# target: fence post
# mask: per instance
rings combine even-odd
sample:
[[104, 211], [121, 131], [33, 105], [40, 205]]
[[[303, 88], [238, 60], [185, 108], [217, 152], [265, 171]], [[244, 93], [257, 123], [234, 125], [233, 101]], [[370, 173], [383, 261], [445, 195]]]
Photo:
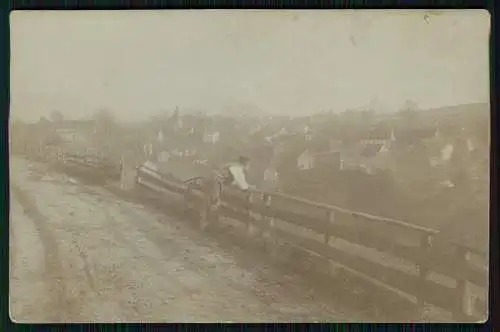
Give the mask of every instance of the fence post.
[[[218, 208], [220, 204], [222, 197], [223, 188], [220, 188], [218, 183], [213, 180], [207, 183], [203, 188], [203, 199], [202, 210], [200, 214], [200, 228], [203, 232], [210, 222], [214, 219], [218, 220]], [[214, 195], [215, 196], [215, 202], [214, 199]]]
[[[267, 223], [268, 217], [267, 219], [266, 213], [261, 212], [259, 221], [260, 223], [258, 235], [260, 237], [264, 237], [267, 235], [268, 229]], [[267, 201], [269, 196], [269, 198], [271, 197], [263, 192], [260, 195], [260, 201], [264, 203], [267, 209]], [[258, 213], [254, 214], [257, 215], [257, 214]]]
[[[456, 296], [455, 304], [453, 312], [453, 318], [458, 322], [467, 322], [469, 317], [473, 314], [473, 307], [472, 298], [470, 290], [470, 284], [467, 279], [464, 275], [460, 274], [456, 276]], [[456, 263], [465, 266], [469, 265], [470, 255], [470, 251], [466, 248], [462, 246], [458, 246], [456, 253]]]
[[272, 196], [267, 194], [264, 198], [265, 205], [266, 209], [266, 218], [268, 222], [268, 227], [267, 225], [269, 240], [269, 245], [268, 249], [270, 252], [272, 257], [275, 257], [276, 255], [277, 244], [275, 231], [274, 230], [275, 225], [274, 224], [274, 217], [273, 219], [271, 212]]
[[245, 208], [245, 213], [247, 221], [247, 234], [251, 237], [253, 236], [255, 232], [255, 228], [251, 211], [251, 208], [253, 200], [253, 193], [249, 191], [246, 198], [246, 202], [247, 206]]
[[125, 180], [126, 182], [125, 171], [125, 165], [124, 156], [121, 156], [120, 161], [120, 189], [124, 190], [125, 188], [126, 190], [126, 185]]
[[327, 213], [327, 218], [328, 218], [325, 224], [324, 243], [324, 244], [328, 246], [331, 235], [331, 226], [334, 224], [335, 220], [335, 212], [331, 210], [328, 210]]
[[207, 197], [209, 195], [208, 194], [204, 189], [203, 194], [201, 207], [200, 216], [200, 221], [199, 225], [201, 230], [204, 231], [208, 224], [208, 217], [209, 209], [208, 204], [209, 206], [209, 201]]
[[[418, 263], [419, 283], [420, 294], [425, 294], [425, 290], [426, 286], [427, 278], [429, 271], [428, 261], [430, 257], [430, 249], [432, 245], [432, 236], [428, 233], [423, 233], [420, 239], [420, 258]], [[417, 305], [419, 310], [423, 313], [425, 306], [425, 297], [422, 295], [417, 295]]]
[[184, 196], [184, 200], [185, 206], [186, 207], [185, 212], [187, 213], [192, 211], [194, 207], [194, 205], [192, 201], [192, 188], [193, 184], [192, 183], [188, 183], [186, 187], [186, 189], [183, 196]]
[[220, 190], [216, 196], [216, 200], [215, 201], [211, 201], [209, 213], [209, 219], [208, 221], [212, 223], [218, 223], [219, 221], [219, 208], [221, 204], [224, 188], [222, 188], [218, 186], [217, 188], [221, 189]]

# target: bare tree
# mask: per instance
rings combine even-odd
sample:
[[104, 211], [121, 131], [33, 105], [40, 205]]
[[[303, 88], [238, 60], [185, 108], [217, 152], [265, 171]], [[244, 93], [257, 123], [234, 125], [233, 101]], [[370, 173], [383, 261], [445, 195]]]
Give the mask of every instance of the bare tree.
[[174, 119], [172, 120], [177, 121], [180, 115], [180, 112], [178, 106], [176, 106], [176, 107], [172, 114], [171, 119]]
[[115, 119], [113, 114], [107, 109], [102, 109], [100, 110], [94, 114], [93, 118], [96, 122], [97, 127], [101, 130], [106, 134], [110, 134], [111, 132], [115, 126]]
[[406, 100], [403, 107], [403, 111], [416, 111], [418, 110], [418, 106], [417, 103], [412, 100]]
[[56, 110], [55, 110], [51, 112], [50, 116], [50, 120], [53, 122], [62, 122], [64, 120], [64, 116], [63, 115], [60, 111]]
[[114, 115], [107, 109], [104, 108], [95, 113], [94, 118], [103, 121], [109, 121], [113, 122], [114, 120]]
[[418, 109], [418, 107], [417, 103], [411, 100], [406, 100], [401, 111], [404, 120], [407, 126], [412, 128], [417, 124], [415, 123], [417, 119], [416, 113]]

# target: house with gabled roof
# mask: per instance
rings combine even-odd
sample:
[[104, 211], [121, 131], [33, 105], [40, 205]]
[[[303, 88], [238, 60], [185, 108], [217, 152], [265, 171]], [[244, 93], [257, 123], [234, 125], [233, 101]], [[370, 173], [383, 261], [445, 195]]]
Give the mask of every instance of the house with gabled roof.
[[441, 133], [440, 128], [436, 125], [434, 125], [416, 129], [412, 128], [407, 128], [396, 131], [395, 134], [396, 138], [395, 145], [400, 146], [410, 146], [422, 143], [422, 142], [427, 143], [433, 140], [440, 139]]
[[309, 170], [314, 168], [314, 154], [308, 149], [306, 149], [298, 156], [297, 161], [297, 168], [300, 170]]
[[204, 143], [215, 144], [220, 141], [220, 133], [217, 131], [206, 131], [203, 136], [203, 141]]
[[340, 161], [340, 151], [337, 149], [330, 149], [330, 141], [326, 139], [322, 140], [317, 140], [312, 142], [308, 142], [308, 147], [301, 153], [297, 159], [297, 168], [302, 170], [306, 170], [321, 167], [330, 167], [338, 169]]
[[63, 120], [51, 124], [51, 127], [64, 144], [79, 145], [85, 146], [92, 145], [90, 142], [97, 137], [94, 136], [98, 135], [97, 128], [97, 124], [95, 120]]
[[390, 147], [392, 143], [396, 141], [395, 133], [393, 129], [388, 130], [387, 128], [373, 128], [365, 137], [361, 139], [360, 143], [364, 146], [371, 145], [371, 144], [385, 146], [388, 148]]

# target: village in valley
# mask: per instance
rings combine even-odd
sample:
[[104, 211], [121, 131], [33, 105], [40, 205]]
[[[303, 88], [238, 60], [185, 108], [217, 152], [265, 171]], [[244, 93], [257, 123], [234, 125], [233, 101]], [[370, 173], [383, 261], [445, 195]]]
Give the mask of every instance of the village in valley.
[[11, 136], [15, 137], [13, 149], [37, 149], [43, 146], [57, 146], [76, 151], [93, 149], [117, 164], [122, 159], [131, 170], [146, 162], [165, 172], [183, 180], [206, 174], [221, 164], [245, 154], [252, 159], [248, 180], [260, 189], [278, 191], [344, 208], [397, 219], [436, 229], [447, 228], [446, 235], [482, 248], [488, 246], [489, 160], [489, 104], [469, 104], [421, 111], [414, 102], [408, 101], [399, 112], [386, 113], [365, 109], [339, 112], [321, 111], [309, 116], [269, 116], [256, 107], [246, 105], [208, 116], [202, 112], [179, 108], [164, 112], [141, 123], [126, 124], [120, 122], [119, 115], [106, 110], [97, 111], [92, 118], [74, 120], [64, 119], [61, 112], [55, 111], [35, 123], [11, 122]]

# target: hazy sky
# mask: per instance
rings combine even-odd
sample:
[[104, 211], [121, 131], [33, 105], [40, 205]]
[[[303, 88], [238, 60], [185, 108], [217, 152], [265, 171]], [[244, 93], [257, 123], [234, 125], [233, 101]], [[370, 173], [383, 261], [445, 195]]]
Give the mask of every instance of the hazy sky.
[[489, 101], [489, 14], [485, 11], [458, 10], [427, 14], [422, 11], [187, 11], [14, 12], [11, 16], [11, 110], [14, 117], [37, 119], [53, 110], [59, 110], [68, 117], [86, 116], [101, 108], [108, 108], [125, 120], [141, 119], [164, 110], [172, 110], [175, 106], [216, 111], [231, 105], [252, 104], [272, 113], [307, 113], [325, 110], [343, 111], [347, 108], [371, 105], [380, 109], [394, 110], [410, 98], [424, 108], [465, 103]]

